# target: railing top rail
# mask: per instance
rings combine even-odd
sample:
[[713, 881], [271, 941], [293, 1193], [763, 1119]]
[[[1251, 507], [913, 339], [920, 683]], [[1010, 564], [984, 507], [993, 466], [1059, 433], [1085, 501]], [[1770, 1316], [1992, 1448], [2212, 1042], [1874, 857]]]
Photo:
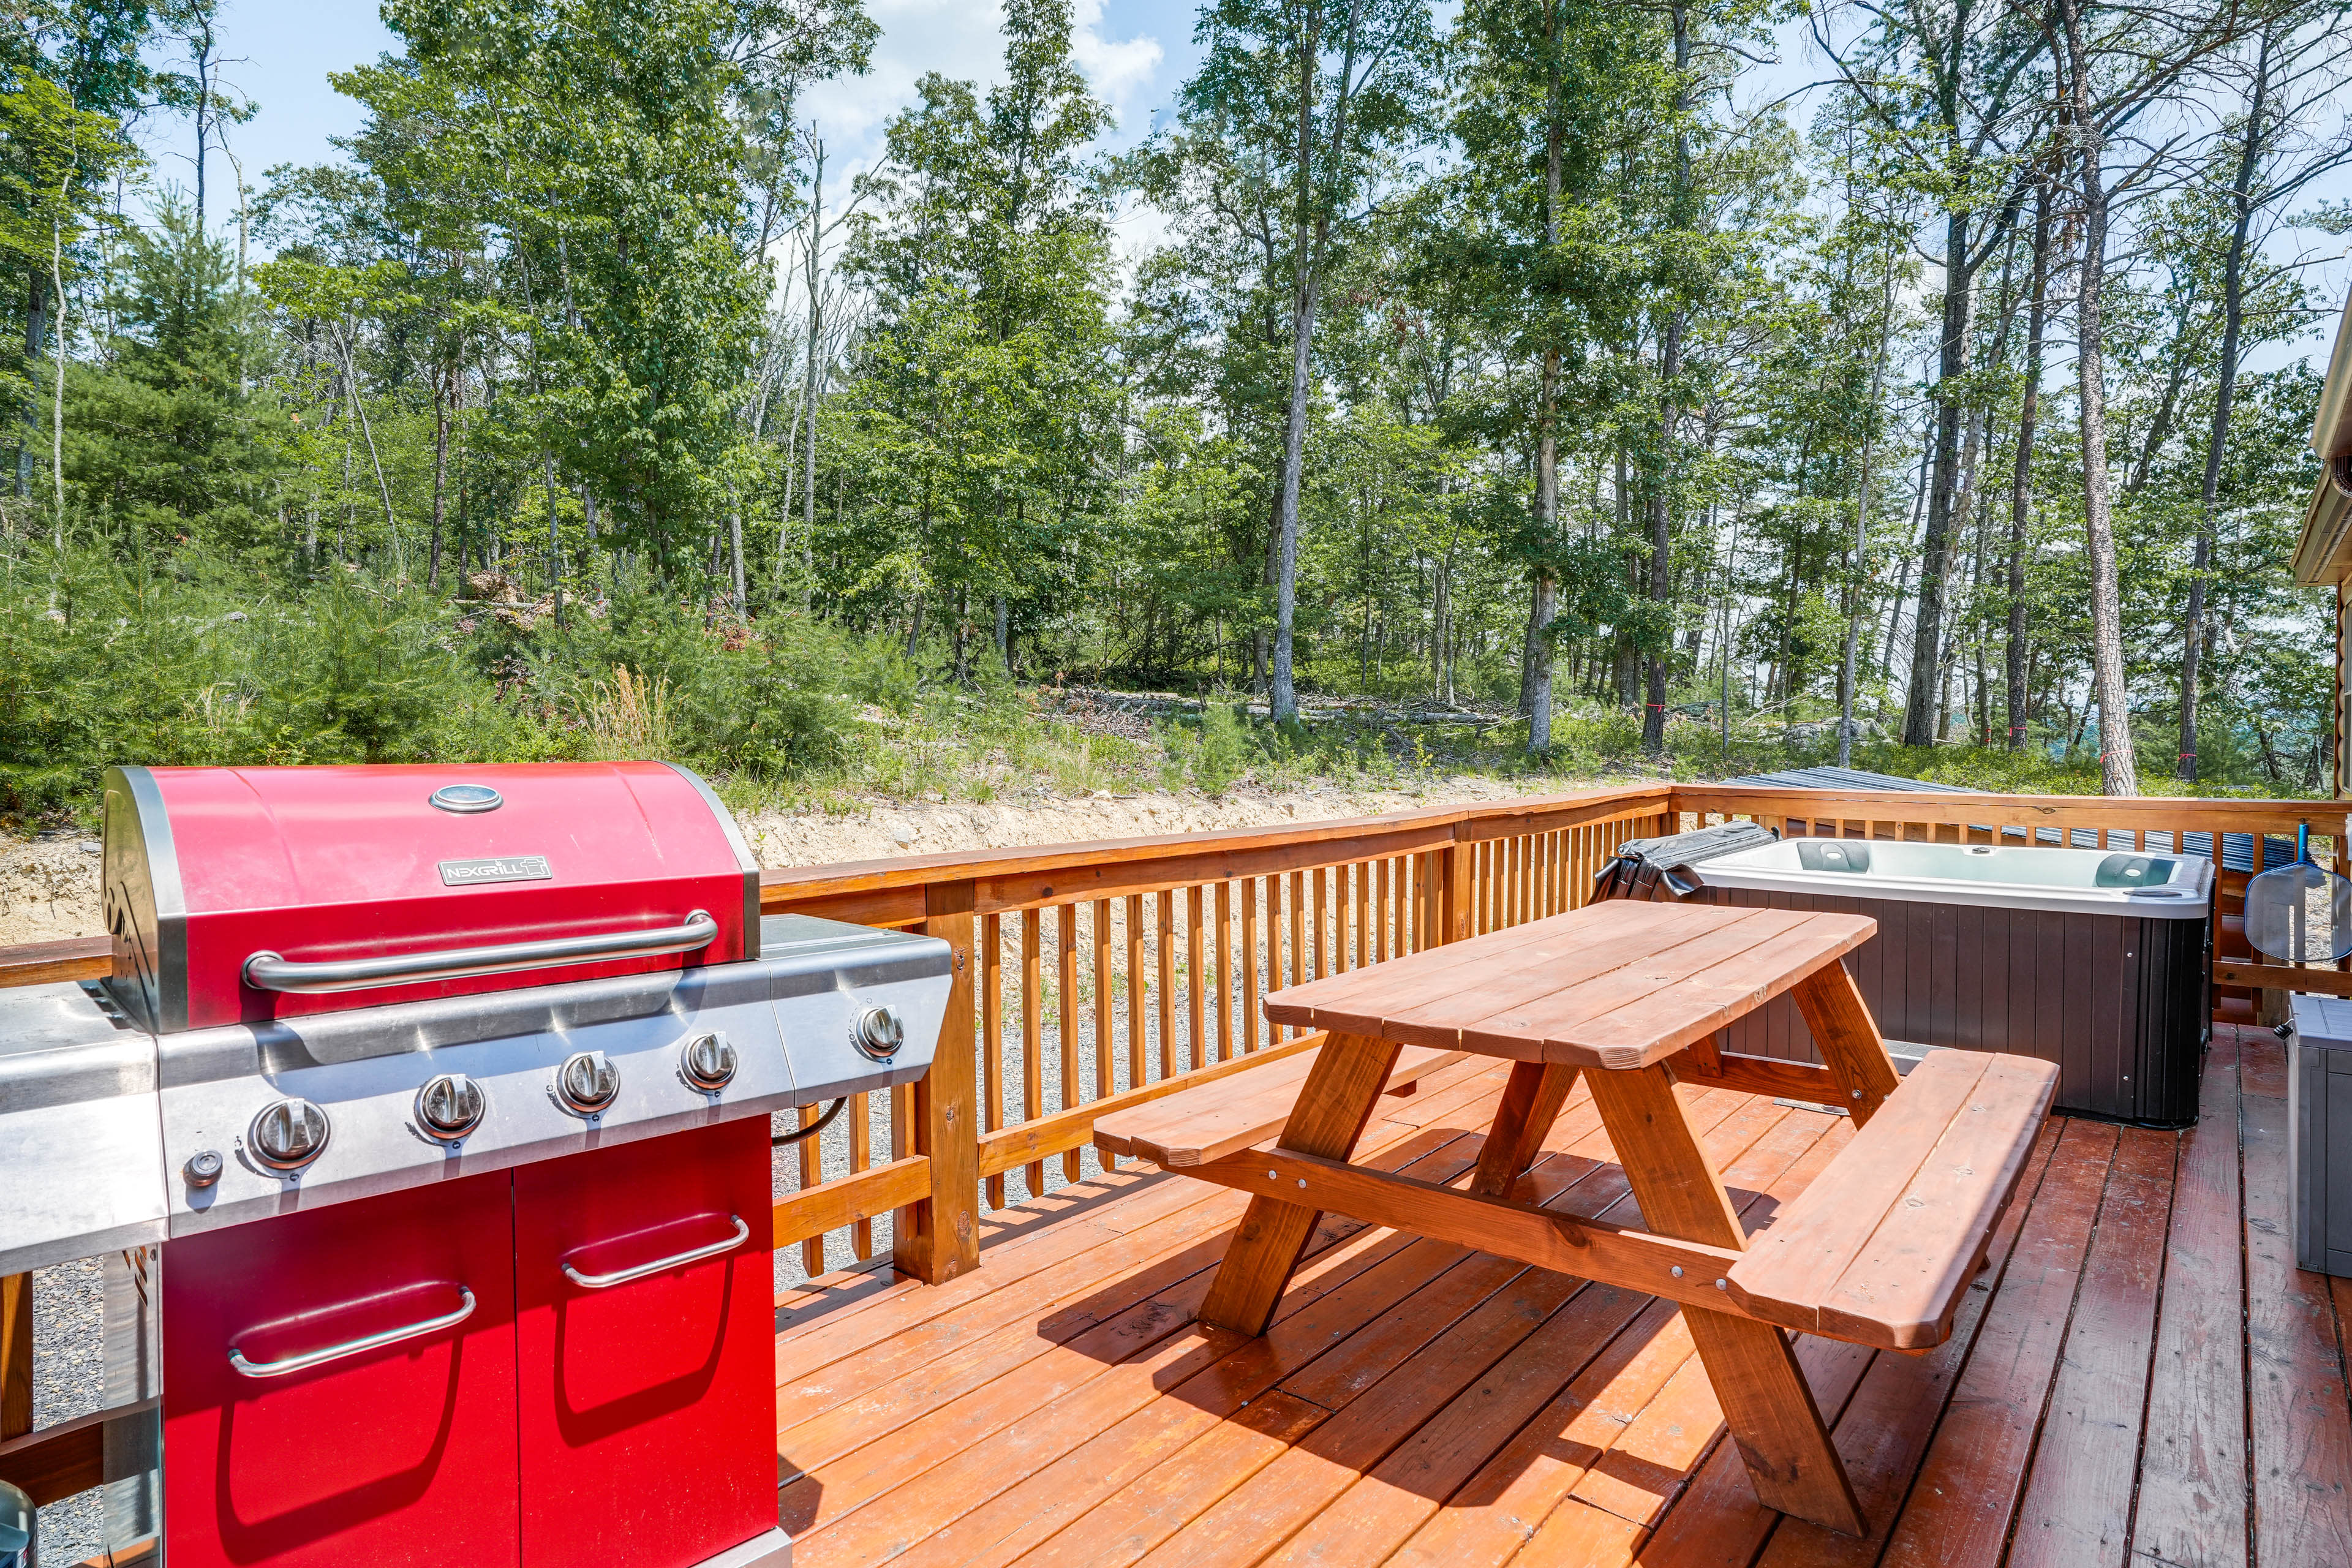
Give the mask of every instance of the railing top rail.
[[1489, 803], [1424, 807], [1380, 816], [1162, 836], [923, 855], [765, 870], [761, 875], [763, 900], [769, 904], [956, 880], [1022, 876], [1056, 868], [1119, 866], [1287, 846], [1326, 843], [1409, 830], [1484, 823], [1515, 826], [1520, 819], [1545, 818], [1545, 827], [1569, 826], [1557, 819], [1586, 809], [1596, 819], [1622, 807], [1669, 808], [1670, 785], [1654, 783]]
[[1857, 820], [1887, 816], [1895, 807], [1909, 820], [2060, 826], [2071, 820], [2084, 826], [2170, 827], [2183, 825], [2192, 831], [2205, 831], [2217, 824], [2241, 832], [2345, 816], [2352, 803], [2339, 800], [2247, 799], [2200, 797], [2001, 795], [1991, 793], [1832, 791], [1778, 786], [1696, 784], [1673, 786], [1673, 809], [1688, 812], [1744, 812]]

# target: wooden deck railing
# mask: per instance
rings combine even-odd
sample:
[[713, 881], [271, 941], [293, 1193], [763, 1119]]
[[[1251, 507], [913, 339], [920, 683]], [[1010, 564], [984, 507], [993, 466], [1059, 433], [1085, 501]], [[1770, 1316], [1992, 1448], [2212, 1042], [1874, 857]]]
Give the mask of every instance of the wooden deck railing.
[[[927, 857], [771, 871], [763, 877], [762, 907], [939, 935], [958, 955], [948, 1019], [930, 1075], [877, 1106], [860, 1101], [826, 1137], [841, 1172], [826, 1180], [819, 1139], [799, 1146], [800, 1189], [775, 1205], [776, 1247], [799, 1246], [805, 1271], [874, 1254], [876, 1219], [893, 1214], [893, 1263], [935, 1283], [976, 1267], [982, 1214], [1076, 1174], [1097, 1116], [1311, 1046], [1318, 1036], [1287, 1036], [1263, 1024], [1259, 999], [1280, 986], [1582, 905], [1601, 866], [1622, 840], [1746, 816], [1794, 835], [1982, 841], [2073, 843], [2159, 853], [2180, 853], [2184, 835], [2251, 836], [2259, 869], [2262, 840], [2311, 827], [2315, 858], [2347, 868], [2346, 803], [1823, 792], [1654, 784], [1370, 818], [1179, 837]], [[29, 1435], [29, 1279], [0, 1280], [0, 1473], [47, 1501], [98, 1484], [103, 1424], [131, 1413], [109, 1411]], [[2352, 992], [2352, 973], [2254, 963], [2233, 935], [2248, 873], [2231, 869], [2217, 879], [2216, 987]], [[0, 949], [0, 986], [99, 978], [110, 963], [105, 942], [85, 939]]]

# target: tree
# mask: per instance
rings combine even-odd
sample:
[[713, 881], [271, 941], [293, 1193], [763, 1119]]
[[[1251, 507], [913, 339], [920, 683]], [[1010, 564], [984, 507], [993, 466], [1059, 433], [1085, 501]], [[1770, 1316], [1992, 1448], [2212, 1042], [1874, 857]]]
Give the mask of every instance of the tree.
[[1233, 146], [1235, 159], [1277, 190], [1286, 216], [1289, 373], [1275, 529], [1276, 601], [1270, 702], [1276, 721], [1295, 720], [1294, 647], [1301, 474], [1313, 385], [1314, 331], [1335, 249], [1363, 218], [1396, 153], [1423, 134], [1428, 65], [1435, 54], [1428, 8], [1418, 0], [1217, 0], [1203, 9], [1195, 33], [1205, 58], [1181, 95], [1187, 121]]

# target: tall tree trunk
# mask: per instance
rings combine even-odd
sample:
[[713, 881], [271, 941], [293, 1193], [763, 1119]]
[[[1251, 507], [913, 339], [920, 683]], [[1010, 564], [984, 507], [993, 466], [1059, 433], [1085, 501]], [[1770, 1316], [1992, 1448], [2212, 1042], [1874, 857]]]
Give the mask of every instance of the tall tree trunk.
[[2108, 213], [2099, 136], [2089, 105], [2088, 54], [2079, 0], [2059, 0], [2068, 55], [2073, 128], [2079, 141], [2082, 195], [2082, 253], [2077, 289], [2077, 367], [2084, 489], [2084, 518], [2091, 581], [2093, 674], [2100, 717], [2102, 792], [2114, 797], [2139, 795], [2122, 647], [2119, 590], [2107, 468], [2101, 310]]
[[1892, 331], [1892, 299], [1894, 284], [1894, 259], [1890, 253], [1883, 280], [1878, 343], [1874, 361], [1859, 466], [1852, 563], [1847, 591], [1851, 598], [1840, 675], [1840, 718], [1837, 766], [1851, 766], [1854, 724], [1853, 715], [1867, 545], [1870, 492], [1873, 475], [1873, 442], [1888, 357], [1888, 339]]
[[39, 426], [39, 397], [35, 370], [46, 348], [47, 334], [46, 315], [47, 282], [39, 268], [28, 267], [24, 357], [28, 392], [23, 422], [25, 433], [19, 444], [15, 495], [21, 500], [29, 499], [32, 489], [36, 446]]
[[1958, 494], [1973, 298], [1973, 275], [1969, 260], [1972, 213], [1957, 207], [1946, 213], [1945, 271], [1935, 413], [1935, 452], [1921, 555], [1903, 740], [1905, 745], [1929, 745], [1937, 739], [1937, 689], [1942, 668], [1940, 637], [1955, 506]]
[[2266, 27], [2261, 39], [2253, 85], [2232, 188], [2234, 224], [2223, 277], [2224, 331], [2217, 369], [2216, 389], [2200, 488], [2200, 514], [2183, 626], [2179, 708], [2179, 778], [2193, 783], [2199, 778], [2197, 731], [2200, 690], [2200, 657], [2205, 615], [2206, 580], [2211, 563], [2219, 489], [2234, 398], [2234, 384], [2242, 324], [2242, 273], [2252, 210], [2251, 190], [2263, 146], [2263, 123], [2266, 110], [2273, 35]]
[[1271, 716], [1276, 723], [1295, 719], [1297, 710], [1293, 662], [1300, 483], [1304, 438], [1309, 406], [1312, 336], [1318, 299], [1320, 241], [1328, 232], [1328, 215], [1317, 213], [1314, 199], [1316, 139], [1313, 121], [1315, 89], [1318, 74], [1322, 10], [1319, 0], [1308, 0], [1299, 32], [1297, 137], [1294, 175], [1298, 189], [1292, 232], [1295, 277], [1291, 317], [1291, 363], [1284, 441], [1282, 484], [1276, 526], [1276, 613], [1271, 677]]
[[810, 207], [810, 235], [804, 273], [809, 317], [803, 404], [806, 437], [803, 484], [803, 614], [812, 611], [814, 588], [813, 549], [816, 502], [817, 396], [822, 332], [821, 250], [824, 235], [822, 224], [822, 181], [825, 157], [825, 143], [813, 139], [813, 165]]
[[[1649, 597], [1660, 606], [1671, 605], [1671, 524], [1675, 439], [1680, 413], [1677, 385], [1681, 370], [1685, 312], [1678, 302], [1665, 322], [1660, 343], [1661, 402], [1657, 476], [1649, 494], [1651, 545]], [[1672, 224], [1680, 230], [1691, 225], [1691, 153], [1686, 119], [1689, 108], [1691, 42], [1687, 5], [1675, 0], [1670, 8], [1673, 34], [1676, 125]], [[1672, 650], [1670, 639], [1648, 656], [1643, 729], [1644, 751], [1654, 755], [1664, 752], [1668, 671]]]
[[[1528, 751], [1536, 754], [1549, 753], [1551, 744], [1553, 642], [1549, 627], [1557, 615], [1557, 576], [1547, 555], [1535, 564], [1523, 663], [1522, 706], [1528, 723]], [[1557, 420], [1562, 359], [1558, 343], [1547, 343], [1541, 362], [1536, 453], [1537, 524], [1542, 550], [1549, 552], [1558, 542], [1559, 490]], [[1547, 0], [1547, 67], [1549, 75], [1545, 176], [1541, 225], [1546, 257], [1558, 247], [1563, 139], [1559, 43], [1559, 0]], [[1548, 289], [1546, 336], [1557, 330], [1558, 301]]]
[[2050, 192], [2046, 184], [2037, 188], [2026, 342], [2011, 488], [2009, 546], [2006, 574], [2005, 719], [2007, 749], [2022, 752], [2027, 740], [2029, 689], [2026, 598], [2026, 561], [2032, 498], [2034, 452], [2045, 337], [2051, 217]]
[[449, 421], [447, 393], [450, 376], [437, 377], [434, 390], [435, 448], [427, 584], [430, 591], [438, 591], [445, 525]]

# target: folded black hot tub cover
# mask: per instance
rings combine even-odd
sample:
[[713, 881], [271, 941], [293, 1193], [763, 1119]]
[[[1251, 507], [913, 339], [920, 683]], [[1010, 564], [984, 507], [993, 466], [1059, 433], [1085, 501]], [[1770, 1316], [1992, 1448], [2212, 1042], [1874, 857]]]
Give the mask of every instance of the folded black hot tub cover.
[[1594, 899], [1673, 900], [1687, 897], [1696, 890], [1700, 881], [1684, 873], [1706, 859], [1778, 841], [1779, 832], [1758, 823], [1730, 822], [1682, 834], [1626, 841], [1595, 878]]

